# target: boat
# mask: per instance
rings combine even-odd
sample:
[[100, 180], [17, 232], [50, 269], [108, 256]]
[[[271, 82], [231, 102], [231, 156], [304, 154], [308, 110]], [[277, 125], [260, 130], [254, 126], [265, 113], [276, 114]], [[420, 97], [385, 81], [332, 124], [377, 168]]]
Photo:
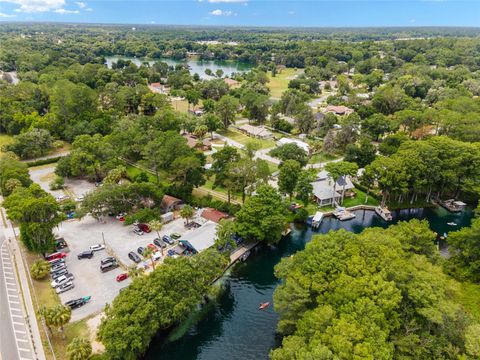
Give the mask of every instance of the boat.
[[437, 201], [439, 204], [440, 205], [446, 209], [451, 212], [461, 212], [464, 208], [466, 205], [465, 203], [460, 201], [456, 201], [455, 199], [449, 199], [444, 201], [440, 200]]
[[448, 222], [447, 225], [452, 226], [457, 226], [457, 223], [453, 222]]
[[375, 213], [383, 219], [383, 220], [388, 221], [392, 221], [393, 218], [391, 213], [387, 207], [386, 207], [379, 206], [375, 207]]
[[342, 207], [338, 207], [334, 213], [333, 211], [333, 215], [338, 219], [341, 221], [344, 221], [352, 219], [356, 217], [356, 215]]
[[243, 262], [246, 261], [250, 254], [250, 251], [246, 251], [243, 255], [240, 256], [239, 260]]
[[266, 303], [262, 303], [260, 304], [258, 309], [261, 310], [265, 309], [266, 308], [270, 305], [270, 302], [264, 302]]
[[311, 225], [313, 229], [315, 229], [319, 227], [323, 219], [324, 214], [322, 213], [324, 212], [317, 211], [313, 218], [312, 217], [312, 221]]

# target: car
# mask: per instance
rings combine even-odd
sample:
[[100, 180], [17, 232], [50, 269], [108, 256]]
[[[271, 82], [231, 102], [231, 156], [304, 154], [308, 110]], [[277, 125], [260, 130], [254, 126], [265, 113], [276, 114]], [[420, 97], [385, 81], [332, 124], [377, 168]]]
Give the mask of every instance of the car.
[[87, 259], [91, 259], [94, 255], [94, 251], [92, 250], [88, 250], [90, 251], [84, 251], [77, 255], [78, 259], [80, 260], [85, 258]]
[[51, 286], [54, 288], [56, 288], [61, 285], [71, 280], [73, 280], [74, 277], [73, 274], [67, 273], [59, 277], [51, 282]]
[[66, 269], [66, 265], [65, 263], [61, 263], [51, 267], [50, 272], [52, 274], [58, 272], [59, 270]]
[[47, 261], [51, 261], [56, 259], [63, 258], [67, 256], [67, 254], [63, 252], [58, 252], [45, 256], [45, 260]]
[[161, 256], [160, 252], [157, 252], [153, 254], [151, 258], [154, 261], [156, 261], [160, 259], [161, 257]]
[[135, 252], [131, 251], [133, 252], [129, 252], [128, 256], [132, 261], [136, 263], [140, 263], [141, 261], [141, 259]]
[[175, 255], [176, 255], [175, 250], [174, 252], [172, 249], [168, 250], [167, 255], [167, 256], [171, 257]]
[[166, 245], [161, 239], [157, 238], [156, 237], [153, 241], [154, 244], [159, 247], [164, 248], [166, 247]]
[[153, 252], [157, 252], [158, 251], [157, 247], [153, 244], [152, 245], [151, 243], [146, 246], [151, 249], [152, 249]]
[[170, 233], [170, 238], [171, 238], [175, 240], [177, 240], [181, 238], [181, 235], [177, 233], [172, 233], [171, 235]]
[[164, 235], [162, 238], [163, 241], [171, 245], [175, 244], [174, 243], [174, 242], [168, 235]]
[[126, 213], [122, 212], [123, 213], [119, 213], [116, 217], [117, 220], [120, 220], [123, 216], [123, 219], [126, 215]]
[[110, 257], [107, 257], [101, 260], [101, 265], [103, 265], [111, 262], [115, 262], [118, 260], [114, 257], [112, 256], [108, 256]]
[[102, 265], [100, 265], [100, 269], [102, 273], [105, 272], [107, 272], [116, 268], [119, 267], [118, 263], [116, 262], [110, 262]]
[[65, 260], [62, 258], [57, 258], [59, 259], [55, 259], [49, 262], [51, 267], [59, 264], [65, 263]]
[[139, 229], [146, 233], [150, 233], [151, 231], [151, 230], [150, 226], [144, 223], [139, 223], [141, 224], [137, 224], [138, 229]]
[[133, 229], [133, 232], [138, 235], [143, 235], [144, 233], [142, 230], [136, 227]]
[[65, 195], [60, 195], [62, 196], [58, 196], [54, 199], [58, 202], [61, 202], [66, 200], [69, 199], [69, 196]]
[[67, 301], [64, 305], [70, 307], [72, 310], [80, 307], [86, 304], [90, 299], [89, 295], [88, 297], [80, 298]]
[[77, 202], [80, 202], [84, 200], [85, 196], [86, 195], [79, 195], [79, 196], [75, 198], [76, 203]]
[[105, 246], [101, 244], [96, 244], [91, 246], [90, 245], [90, 250], [94, 251], [98, 251], [106, 249], [105, 248]]
[[128, 273], [123, 273], [116, 276], [116, 281], [119, 282], [126, 280], [128, 277]]
[[145, 248], [141, 246], [140, 248], [139, 246], [137, 250], [138, 254], [143, 255], [144, 251], [145, 253]]
[[52, 280], [55, 280], [61, 276], [65, 275], [69, 273], [67, 268], [64, 268], [56, 272], [51, 274]]
[[69, 290], [73, 289], [74, 287], [73, 281], [69, 281], [65, 283], [56, 288], [57, 295], [58, 294], [60, 294]]
[[60, 238], [55, 240], [55, 246], [57, 250], [59, 250], [67, 247], [68, 246], [66, 242], [63, 238]]

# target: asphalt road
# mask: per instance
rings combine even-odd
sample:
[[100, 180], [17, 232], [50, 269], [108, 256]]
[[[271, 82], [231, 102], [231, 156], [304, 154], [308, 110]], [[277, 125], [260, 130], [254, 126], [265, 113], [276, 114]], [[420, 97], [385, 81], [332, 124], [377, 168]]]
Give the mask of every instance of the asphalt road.
[[0, 355], [1, 360], [34, 359], [34, 355], [32, 349], [26, 326], [19, 293], [19, 289], [14, 272], [14, 265], [7, 248], [3, 231], [0, 231]]

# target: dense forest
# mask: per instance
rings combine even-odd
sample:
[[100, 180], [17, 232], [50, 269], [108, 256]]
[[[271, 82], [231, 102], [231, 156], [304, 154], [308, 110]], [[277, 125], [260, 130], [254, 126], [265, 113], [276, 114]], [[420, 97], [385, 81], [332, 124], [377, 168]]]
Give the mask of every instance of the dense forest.
[[[289, 220], [305, 220], [312, 205], [312, 184], [320, 165], [335, 179], [350, 175], [365, 194], [392, 208], [431, 206], [432, 200], [456, 198], [475, 206], [480, 194], [480, 30], [463, 28], [355, 29], [271, 29], [77, 25], [1, 24], [0, 29], [0, 133], [10, 139], [0, 150], [0, 187], [9, 218], [19, 224], [23, 243], [31, 252], [44, 253], [54, 249], [53, 229], [74, 210], [79, 219], [89, 213], [96, 219], [126, 211], [128, 223], [156, 220], [164, 193], [178, 197], [191, 206], [214, 207], [235, 216], [237, 220], [220, 224], [217, 236], [218, 250], [231, 246], [233, 233], [247, 240], [277, 244]], [[370, 229], [358, 235], [338, 231], [315, 238], [304, 251], [282, 261], [275, 270], [282, 283], [275, 295], [275, 310], [281, 315], [278, 329], [284, 338], [281, 346], [271, 352], [272, 359], [472, 359], [480, 357], [478, 320], [458, 302], [458, 281], [478, 283], [480, 278], [479, 219], [474, 220], [472, 226], [451, 234], [452, 259], [440, 259], [434, 245], [435, 237], [422, 222], [401, 223], [386, 229]], [[126, 291], [121, 293], [107, 310], [99, 334], [109, 359], [133, 359], [145, 352], [154, 335], [181, 322], [210, 289], [210, 282], [220, 274], [226, 259], [211, 251], [195, 257], [167, 262], [149, 277], [138, 277]], [[38, 160], [56, 163], [54, 186], [61, 187], [65, 178], [81, 178], [99, 185], [78, 204], [72, 201], [59, 202], [31, 181], [26, 161], [46, 156], [63, 146], [69, 147], [63, 157]], [[254, 139], [236, 147], [224, 140], [219, 151], [203, 151], [211, 142], [236, 134], [239, 124], [252, 124], [309, 144], [307, 153], [294, 143], [276, 146], [274, 140]], [[187, 60], [249, 64], [250, 70], [225, 74], [221, 69], [194, 74], [188, 66]], [[208, 185], [222, 197], [200, 196], [195, 191]], [[291, 202], [302, 203], [304, 208], [292, 216]], [[107, 67], [106, 57], [114, 55], [131, 59], [119, 59]], [[165, 302], [178, 304], [172, 314]], [[185, 278], [196, 278], [192, 286]]]

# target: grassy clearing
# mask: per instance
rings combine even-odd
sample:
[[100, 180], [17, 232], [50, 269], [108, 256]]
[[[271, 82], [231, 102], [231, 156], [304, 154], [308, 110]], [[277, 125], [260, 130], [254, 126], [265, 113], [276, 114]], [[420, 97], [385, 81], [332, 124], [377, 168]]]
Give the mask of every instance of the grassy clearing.
[[172, 99], [171, 101], [173, 109], [180, 112], [187, 113], [188, 113], [188, 102], [185, 100], [178, 100]]
[[334, 160], [339, 158], [339, 156], [332, 155], [321, 152], [322, 153], [315, 154], [310, 158], [308, 163], [311, 164], [313, 164], [325, 162]]
[[476, 321], [480, 321], [480, 285], [466, 282], [460, 284], [460, 290], [457, 296], [457, 300], [464, 308]]
[[244, 145], [248, 143], [257, 143], [260, 149], [270, 148], [275, 146], [275, 141], [272, 139], [266, 140], [253, 138], [246, 135], [238, 131], [232, 129], [228, 129], [220, 132], [219, 133], [224, 136], [229, 138], [232, 140]]
[[2, 150], [3, 146], [4, 146], [9, 144], [13, 142], [13, 137], [9, 135], [5, 134], [0, 134], [0, 154], [4, 152]]
[[272, 78], [271, 73], [268, 74], [269, 82], [267, 85], [270, 90], [272, 98], [280, 98], [284, 91], [288, 88], [288, 84], [293, 77], [302, 73], [303, 71], [291, 68], [287, 68], [282, 70], [273, 77]]

